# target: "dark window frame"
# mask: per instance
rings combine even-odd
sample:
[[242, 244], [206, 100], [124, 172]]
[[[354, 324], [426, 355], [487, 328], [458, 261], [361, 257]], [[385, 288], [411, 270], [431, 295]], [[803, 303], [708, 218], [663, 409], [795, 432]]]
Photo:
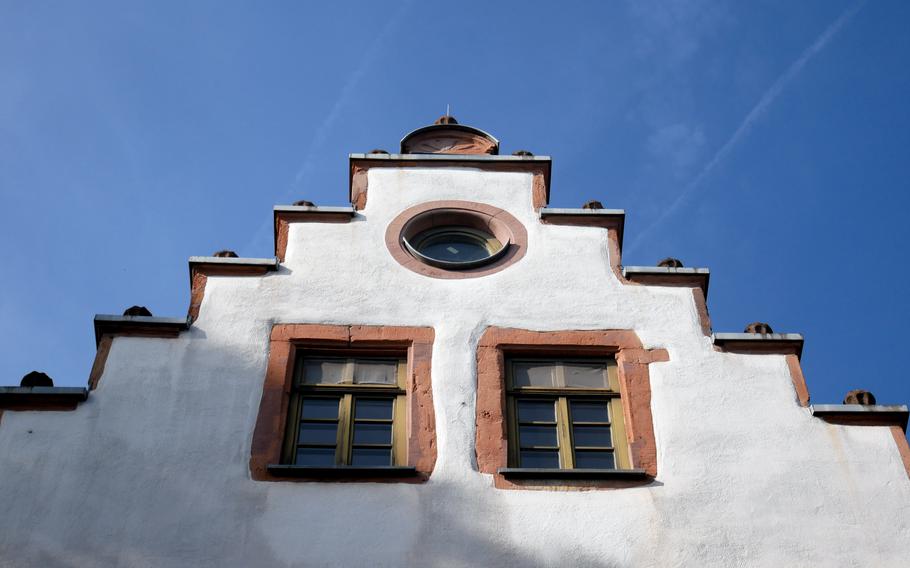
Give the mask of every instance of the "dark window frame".
[[[366, 422], [355, 417], [353, 412], [357, 399], [392, 399], [392, 416], [391, 463], [379, 467], [397, 467], [408, 466], [408, 448], [406, 431], [407, 417], [407, 353], [400, 350], [311, 349], [304, 346], [298, 346], [294, 350], [294, 368], [289, 396], [287, 417], [281, 454], [281, 465], [296, 466], [297, 447], [309, 444], [298, 444], [300, 423], [309, 421], [301, 418], [301, 408], [306, 399], [332, 398], [339, 400], [334, 464], [325, 467], [340, 468], [357, 468], [352, 463], [353, 446], [368, 447], [363, 444], [354, 444], [354, 422]], [[352, 365], [358, 360], [381, 361], [395, 361], [397, 365], [395, 385], [339, 383], [308, 384], [304, 382], [304, 363], [306, 359], [344, 359], [347, 365]]]
[[[549, 450], [558, 450], [559, 467], [541, 469], [584, 471], [577, 466], [576, 454], [579, 450], [609, 452], [614, 456], [614, 468], [608, 468], [618, 471], [632, 470], [631, 456], [625, 431], [623, 401], [621, 395], [617, 364], [614, 357], [536, 357], [514, 356], [505, 359], [506, 375], [505, 379], [506, 411], [508, 442], [508, 463], [510, 468], [522, 468], [519, 434], [518, 403], [524, 400], [554, 401], [554, 415], [558, 446]], [[557, 374], [557, 381], [564, 383], [564, 365], [574, 363], [603, 363], [607, 369], [608, 388], [549, 387], [515, 386], [514, 369], [515, 363], [545, 363], [553, 365]], [[573, 425], [587, 425], [572, 420], [571, 405], [574, 401], [585, 402], [605, 402], [609, 409], [609, 422], [599, 422], [591, 425], [609, 426], [612, 445], [601, 447], [578, 447], [574, 440]]]

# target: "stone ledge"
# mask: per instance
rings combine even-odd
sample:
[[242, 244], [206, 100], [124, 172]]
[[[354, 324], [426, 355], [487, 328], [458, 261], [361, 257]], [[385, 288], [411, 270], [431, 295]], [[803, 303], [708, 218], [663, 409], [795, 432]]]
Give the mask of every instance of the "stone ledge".
[[716, 346], [727, 352], [755, 354], [763, 353], [776, 354], [795, 354], [799, 358], [803, 350], [804, 339], [801, 334], [789, 333], [755, 334], [747, 333], [715, 333], [712, 340]]
[[269, 474], [279, 477], [308, 478], [319, 479], [336, 479], [367, 480], [375, 478], [417, 477], [418, 473], [415, 467], [405, 466], [380, 466], [376, 467], [356, 466], [304, 466], [280, 464], [268, 464], [267, 469]]
[[710, 274], [709, 268], [700, 268], [644, 266], [627, 266], [622, 269], [625, 279], [644, 285], [697, 287], [701, 289], [706, 300], [707, 299]]
[[825, 405], [811, 405], [810, 410], [814, 416], [818, 417], [830, 423], [866, 426], [900, 426], [905, 432], [910, 411], [906, 405], [869, 405], [847, 404], [827, 404]]
[[248, 267], [261, 268], [268, 271], [277, 270], [279, 262], [277, 257], [267, 258], [247, 258], [225, 257], [203, 256], [191, 256], [189, 259], [190, 268], [210, 266], [217, 267]]
[[96, 347], [100, 342], [103, 335], [118, 335], [156, 337], [177, 337], [181, 331], [188, 329], [190, 322], [185, 318], [152, 317], [148, 316], [125, 316], [97, 314], [94, 318], [94, 324]]
[[367, 180], [367, 170], [376, 167], [396, 168], [417, 167], [451, 167], [455, 168], [470, 167], [487, 171], [528, 173], [533, 174], [532, 190], [532, 202], [535, 208], [542, 208], [549, 202], [552, 161], [549, 156], [508, 156], [484, 154], [373, 154], [355, 153], [349, 155], [349, 199], [354, 208], [360, 210], [365, 207], [368, 193]]
[[525, 162], [552, 162], [551, 157], [546, 155], [524, 156], [477, 154], [382, 154], [353, 153], [349, 154], [349, 160], [401, 161], [429, 161], [492, 162], [515, 162], [520, 163]]
[[355, 207], [329, 207], [286, 205], [275, 205], [273, 209], [273, 241], [276, 258], [283, 261], [285, 256], [288, 239], [288, 224], [301, 222], [314, 223], [349, 223], [356, 215]]
[[539, 211], [539, 216], [542, 222], [546, 224], [577, 226], [587, 226], [598, 227], [617, 230], [618, 250], [622, 250], [624, 226], [625, 211], [621, 209], [594, 209], [556, 208], [542, 207]]
[[502, 467], [496, 471], [505, 478], [526, 479], [556, 479], [565, 480], [582, 479], [587, 480], [591, 479], [608, 480], [649, 480], [653, 478], [643, 469], [630, 469], [626, 470], [610, 469], [559, 469], [537, 468], [520, 468]]
[[20, 387], [10, 386], [8, 387], [0, 387], [0, 410], [72, 410], [81, 402], [87, 400], [89, 389], [82, 387]]

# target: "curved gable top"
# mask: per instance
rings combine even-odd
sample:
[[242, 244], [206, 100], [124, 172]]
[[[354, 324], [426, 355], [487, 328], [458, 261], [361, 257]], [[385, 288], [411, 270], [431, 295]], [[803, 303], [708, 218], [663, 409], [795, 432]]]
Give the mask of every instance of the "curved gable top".
[[499, 151], [499, 141], [488, 133], [474, 127], [452, 123], [447, 124], [435, 124], [416, 129], [403, 137], [400, 144], [400, 150], [402, 154], [419, 154], [423, 153], [446, 154], [488, 154], [497, 155]]

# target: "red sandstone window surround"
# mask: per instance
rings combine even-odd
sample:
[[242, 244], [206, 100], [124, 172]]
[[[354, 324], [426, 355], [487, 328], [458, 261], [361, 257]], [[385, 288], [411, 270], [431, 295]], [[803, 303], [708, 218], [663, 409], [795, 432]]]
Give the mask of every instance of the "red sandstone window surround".
[[[251, 449], [250, 466], [251, 478], [260, 481], [329, 480], [421, 482], [427, 479], [433, 469], [436, 457], [435, 432], [430, 374], [433, 337], [433, 328], [414, 327], [304, 324], [278, 324], [272, 328], [268, 365]], [[292, 402], [300, 398], [299, 385], [295, 385], [295, 370], [298, 360], [305, 354], [328, 352], [356, 357], [365, 353], [391, 355], [404, 360], [404, 372], [395, 395], [402, 398], [395, 411], [395, 467], [377, 468], [340, 467], [311, 470], [296, 467], [288, 458], [289, 410], [293, 413]]]
[[[662, 349], [649, 350], [643, 348], [636, 334], [629, 330], [557, 331], [546, 332], [490, 327], [485, 331], [478, 345], [477, 358], [477, 405], [475, 449], [479, 471], [494, 475], [494, 486], [505, 489], [539, 489], [567, 487], [585, 489], [613, 488], [645, 483], [657, 475], [656, 448], [650, 406], [649, 363], [669, 360], [667, 352]], [[508, 466], [515, 465], [516, 448], [509, 446], [510, 434], [507, 406], [507, 377], [509, 361], [518, 358], [544, 359], [589, 358], [615, 360], [622, 413], [622, 429], [614, 433], [625, 436], [626, 449], [620, 444], [614, 444], [619, 451], [628, 452], [618, 464], [626, 469], [618, 469], [615, 474], [594, 476], [553, 469], [553, 475], [535, 471], [533, 476], [513, 475]], [[509, 459], [510, 449], [513, 455], [512, 464]]]

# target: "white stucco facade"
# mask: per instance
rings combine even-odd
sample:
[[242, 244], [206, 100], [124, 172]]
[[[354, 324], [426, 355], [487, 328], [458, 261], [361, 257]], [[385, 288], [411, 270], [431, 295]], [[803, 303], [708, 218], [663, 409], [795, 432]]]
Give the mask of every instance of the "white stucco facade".
[[[910, 555], [910, 481], [889, 427], [827, 424], [799, 405], [784, 355], [722, 354], [702, 332], [692, 293], [687, 288], [625, 285], [611, 271], [606, 229], [542, 224], [532, 202], [532, 174], [488, 171], [466, 167], [411, 167], [370, 169], [368, 202], [350, 223], [291, 223], [286, 256], [278, 271], [262, 276], [209, 276], [198, 320], [177, 338], [115, 337], [98, 389], [72, 412], [4, 411], [0, 423], [0, 566], [822, 566], [906, 566]], [[657, 479], [638, 487], [591, 491], [500, 490], [475, 464], [476, 345], [488, 325], [538, 330], [634, 330], [646, 348], [666, 348], [670, 361], [650, 364], [652, 412], [658, 463]], [[252, 481], [248, 459], [268, 362], [270, 330], [275, 323], [359, 324], [433, 327], [432, 380], [437, 446], [436, 467], [425, 484]], [[527, 256], [501, 272], [480, 278], [449, 280], [429, 278], [404, 269], [391, 256], [384, 242], [387, 225], [405, 209], [423, 202], [449, 199], [475, 201], [505, 209], [528, 229]]]

